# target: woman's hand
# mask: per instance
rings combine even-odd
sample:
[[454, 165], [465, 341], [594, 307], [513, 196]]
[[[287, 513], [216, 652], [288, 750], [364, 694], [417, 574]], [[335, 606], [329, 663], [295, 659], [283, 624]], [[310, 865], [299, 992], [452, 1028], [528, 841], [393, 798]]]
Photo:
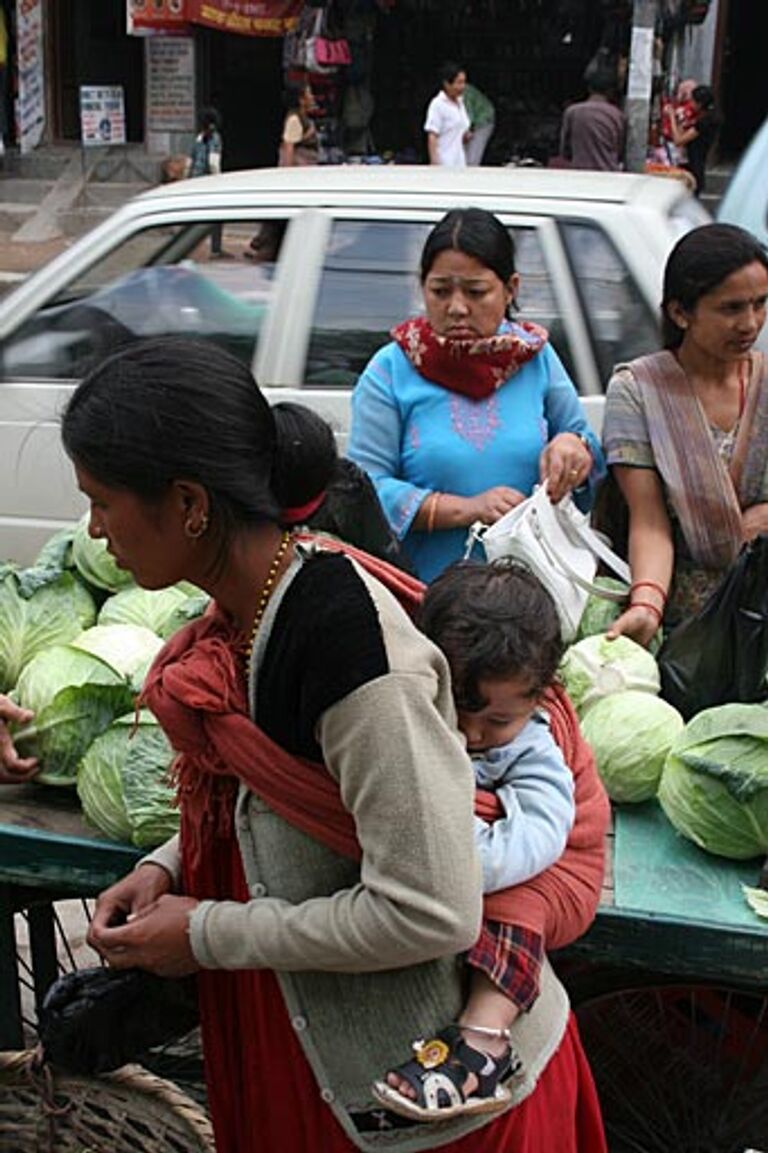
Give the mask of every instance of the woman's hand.
[[516, 489], [504, 486], [498, 486], [483, 492], [472, 498], [466, 498], [467, 512], [466, 524], [471, 524], [478, 520], [486, 524], [493, 524], [506, 513], [521, 503], [526, 499], [524, 494]]
[[749, 541], [762, 534], [768, 534], [768, 503], [759, 503], [745, 510], [742, 516], [742, 535], [744, 542]]
[[99, 951], [103, 933], [123, 925], [146, 909], [153, 906], [161, 897], [170, 891], [172, 882], [170, 874], [159, 865], [149, 862], [138, 867], [98, 896], [92, 921], [88, 933], [88, 943]]
[[19, 784], [34, 776], [38, 767], [36, 757], [20, 758], [17, 753], [7, 727], [8, 724], [27, 724], [32, 720], [34, 715], [30, 710], [21, 708], [4, 695], [0, 694], [0, 784]]
[[552, 502], [556, 503], [571, 490], [584, 484], [591, 472], [593, 463], [592, 455], [580, 437], [573, 433], [565, 432], [557, 435], [549, 442], [542, 452], [539, 461], [539, 470], [542, 483], [546, 481], [548, 494]]
[[180, 977], [193, 973], [200, 968], [192, 952], [189, 935], [189, 916], [198, 903], [194, 898], [165, 894], [130, 916], [126, 923], [113, 927], [92, 928], [87, 939], [112, 968], [138, 967], [163, 977]]
[[612, 640], [623, 634], [646, 648], [657, 632], [659, 627], [659, 618], [653, 611], [641, 606], [635, 606], [627, 609], [606, 631], [607, 639]]

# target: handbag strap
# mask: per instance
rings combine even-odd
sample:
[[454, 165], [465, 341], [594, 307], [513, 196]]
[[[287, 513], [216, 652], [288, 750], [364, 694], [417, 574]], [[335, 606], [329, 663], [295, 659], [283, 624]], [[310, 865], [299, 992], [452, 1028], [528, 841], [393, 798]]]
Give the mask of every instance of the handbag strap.
[[[555, 552], [542, 529], [540, 521], [535, 520], [533, 524], [533, 530], [541, 547], [551, 564], [586, 592], [604, 599], [620, 603], [625, 600], [629, 593], [629, 570], [625, 563], [600, 542], [600, 548], [617, 561], [626, 571], [626, 578], [621, 574], [627, 585], [626, 591], [609, 589], [585, 578], [572, 567], [567, 558]], [[590, 551], [597, 551], [593, 549], [594, 541], [585, 538], [581, 538]], [[568, 530], [572, 529], [576, 526], [568, 524]], [[590, 531], [589, 536], [595, 536]]]
[[631, 581], [631, 571], [629, 565], [611, 549], [599, 535], [587, 525], [578, 525], [569, 521], [567, 527], [568, 532], [574, 532], [586, 547], [608, 568], [621, 580], [627, 585], [627, 592], [623, 593], [618, 591], [612, 592], [598, 586], [598, 595], [603, 595], [607, 599], [622, 601], [628, 594]]
[[[629, 596], [631, 581], [631, 571], [629, 565], [620, 557], [586, 524], [579, 523], [556, 505], [552, 505], [552, 511], [566, 534], [575, 538], [596, 557], [626, 585], [626, 590], [613, 590], [588, 580], [582, 576], [561, 556], [553, 550], [542, 530], [540, 520], [536, 519], [534, 531], [550, 562], [583, 589], [598, 597], [618, 603], [623, 602]], [[487, 526], [478, 521], [470, 525], [463, 560], [469, 560], [476, 544], [482, 542]], [[548, 499], [545, 485], [536, 489], [531, 499], [536, 504]]]

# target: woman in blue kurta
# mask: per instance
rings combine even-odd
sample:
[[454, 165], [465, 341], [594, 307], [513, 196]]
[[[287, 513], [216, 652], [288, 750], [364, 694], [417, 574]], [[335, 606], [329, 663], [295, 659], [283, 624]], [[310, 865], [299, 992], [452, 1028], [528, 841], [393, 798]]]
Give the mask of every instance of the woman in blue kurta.
[[421, 279], [427, 317], [409, 320], [392, 331], [394, 339], [371, 359], [353, 393], [349, 456], [370, 474], [391, 525], [402, 541], [419, 576], [427, 582], [464, 553], [468, 526], [478, 520], [491, 524], [520, 502], [545, 478], [553, 501], [572, 490], [582, 508], [590, 503], [593, 485], [604, 473], [603, 453], [586, 420], [574, 387], [542, 327], [507, 319], [519, 285], [510, 233], [492, 214], [479, 208], [451, 211], [430, 233], [421, 258]]

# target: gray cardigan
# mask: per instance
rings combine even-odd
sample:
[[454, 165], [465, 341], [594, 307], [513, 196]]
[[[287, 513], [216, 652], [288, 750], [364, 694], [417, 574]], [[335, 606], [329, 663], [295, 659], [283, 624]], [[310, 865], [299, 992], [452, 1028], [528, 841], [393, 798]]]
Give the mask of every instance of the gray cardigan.
[[[350, 1114], [373, 1110], [369, 1087], [386, 1069], [405, 1060], [415, 1037], [428, 1035], [458, 1016], [462, 999], [460, 951], [474, 943], [480, 918], [480, 876], [473, 841], [472, 801], [474, 785], [470, 764], [455, 731], [447, 667], [441, 653], [417, 632], [393, 597], [377, 582], [360, 570], [378, 611], [390, 659], [390, 674], [367, 684], [331, 708], [321, 718], [318, 735], [329, 770], [339, 782], [344, 805], [354, 814], [363, 856], [360, 864], [339, 856], [277, 816], [259, 797], [241, 788], [236, 813], [237, 836], [251, 899], [249, 903], [203, 901], [189, 919], [193, 953], [203, 967], [236, 969], [262, 966], [276, 970], [287, 1009], [324, 1098], [358, 1149], [432, 1149], [488, 1122], [483, 1117], [376, 1133], [359, 1133]], [[516, 1024], [514, 1043], [523, 1060], [523, 1071], [511, 1086], [515, 1104], [529, 1094], [564, 1033], [569, 1008], [565, 993], [547, 964], [538, 1001]], [[284, 577], [263, 620], [254, 657], [253, 702], [259, 667], [279, 603], [306, 556], [303, 549]], [[171, 842], [149, 857], [178, 876], [177, 847]]]

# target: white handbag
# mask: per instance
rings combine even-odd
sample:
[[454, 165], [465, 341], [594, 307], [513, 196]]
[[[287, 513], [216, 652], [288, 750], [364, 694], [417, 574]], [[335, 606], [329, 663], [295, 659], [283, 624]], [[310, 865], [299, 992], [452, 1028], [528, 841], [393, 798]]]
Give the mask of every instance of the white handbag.
[[[539, 578], [554, 600], [560, 618], [563, 639], [570, 642], [576, 633], [590, 593], [618, 602], [625, 600], [630, 592], [630, 569], [589, 526], [587, 515], [580, 512], [569, 495], [556, 504], [551, 503], [545, 485], [535, 487], [533, 494], [489, 527], [478, 522], [470, 527], [465, 558], [469, 557], [475, 544], [480, 541], [489, 562], [501, 558], [512, 558], [524, 564]], [[593, 582], [599, 559], [626, 584], [626, 591], [608, 589]]]

